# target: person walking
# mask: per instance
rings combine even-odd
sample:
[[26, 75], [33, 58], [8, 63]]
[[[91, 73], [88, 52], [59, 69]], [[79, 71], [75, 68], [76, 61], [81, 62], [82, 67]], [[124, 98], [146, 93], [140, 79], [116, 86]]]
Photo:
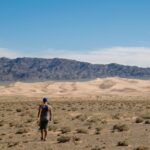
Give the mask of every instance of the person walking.
[[41, 135], [41, 141], [45, 141], [47, 140], [48, 128], [47, 130], [48, 126], [48, 122], [52, 120], [52, 108], [49, 104], [48, 106], [48, 100], [47, 98], [43, 98], [42, 103], [39, 107], [38, 114], [38, 122], [40, 127]]

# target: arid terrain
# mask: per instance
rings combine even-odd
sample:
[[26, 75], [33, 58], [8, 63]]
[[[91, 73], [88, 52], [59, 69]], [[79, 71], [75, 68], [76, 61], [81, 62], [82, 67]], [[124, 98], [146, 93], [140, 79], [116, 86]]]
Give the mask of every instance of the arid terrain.
[[[150, 150], [150, 80], [144, 80], [126, 79], [118, 78], [105, 78], [103, 79], [98, 79], [89, 81], [59, 82], [52, 81], [33, 83], [24, 83], [18, 82], [0, 86], [0, 149], [7, 150], [7, 149], [18, 150], [97, 150]], [[40, 133], [38, 129], [37, 118], [37, 113], [38, 107], [43, 96], [49, 98], [49, 103], [53, 108], [53, 121], [49, 123], [49, 131], [48, 140], [44, 142], [40, 142]]]
[[125, 96], [130, 95], [135, 96], [140, 95], [145, 96], [150, 95], [150, 80], [145, 80], [129, 79], [121, 78], [115, 77], [117, 78], [98, 78], [94, 80], [86, 81], [60, 81], [62, 82], [54, 81], [50, 81], [40, 82], [30, 83], [18, 82], [7, 84], [6, 84], [0, 86], [0, 90], [1, 96], [9, 96], [14, 96], [18, 95], [28, 97], [46, 96], [49, 97], [64, 97], [62, 96], [71, 97], [79, 97], [79, 98], [92, 96], [111, 95], [118, 95]]

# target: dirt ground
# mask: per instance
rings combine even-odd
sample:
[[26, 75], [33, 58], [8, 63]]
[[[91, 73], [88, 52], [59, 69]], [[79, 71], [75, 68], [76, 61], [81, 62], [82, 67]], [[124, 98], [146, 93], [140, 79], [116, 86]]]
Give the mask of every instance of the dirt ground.
[[60, 99], [60, 101], [54, 99], [49, 101], [49, 103], [53, 108], [53, 121], [49, 123], [49, 127], [48, 140], [44, 142], [40, 142], [40, 131], [38, 130], [37, 117], [37, 112], [40, 100], [35, 100], [35, 98], [15, 97], [4, 97], [0, 96], [0, 149], [7, 150], [7, 149], [16, 150], [47, 150], [148, 150], [150, 145], [150, 100], [140, 99], [141, 98], [132, 100], [118, 98], [117, 100], [112, 98], [110, 100], [104, 99], [106, 100], [94, 98], [91, 100], [80, 100], [80, 97], [76, 100], [72, 101], [68, 98], [66, 101], [65, 98]]

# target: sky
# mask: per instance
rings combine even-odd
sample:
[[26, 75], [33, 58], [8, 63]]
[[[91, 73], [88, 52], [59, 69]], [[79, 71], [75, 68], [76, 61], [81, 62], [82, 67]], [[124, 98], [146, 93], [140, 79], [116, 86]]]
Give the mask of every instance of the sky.
[[144, 67], [150, 67], [150, 14], [150, 0], [0, 0], [0, 57], [7, 57], [11, 58], [22, 57], [31, 57], [52, 58], [56, 57], [61, 58], [73, 59], [92, 63], [100, 64], [117, 63], [127, 65], [134, 65]]

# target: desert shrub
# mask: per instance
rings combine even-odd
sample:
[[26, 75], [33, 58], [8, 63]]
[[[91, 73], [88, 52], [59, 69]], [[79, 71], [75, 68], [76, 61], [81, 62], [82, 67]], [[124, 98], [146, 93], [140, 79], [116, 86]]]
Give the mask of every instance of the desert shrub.
[[54, 119], [53, 122], [54, 124], [58, 124], [59, 122], [59, 120], [58, 119]]
[[13, 123], [16, 128], [22, 128], [26, 125], [21, 122], [17, 121]]
[[22, 112], [22, 111], [19, 107], [18, 109], [17, 107], [16, 112]]
[[149, 147], [144, 146], [140, 146], [134, 149], [135, 150], [149, 150]]
[[23, 129], [19, 129], [16, 133], [17, 134], [21, 134], [28, 133], [28, 130], [25, 128], [21, 128]]
[[16, 142], [12, 143], [8, 143], [8, 147], [11, 148], [9, 147], [13, 147], [19, 144], [19, 142]]
[[96, 136], [97, 135], [100, 134], [100, 131], [95, 131]]
[[11, 139], [14, 137], [11, 135], [10, 134], [8, 138]]
[[102, 120], [101, 123], [103, 124], [107, 124], [107, 120]]
[[87, 122], [87, 121], [83, 124], [86, 126], [92, 126], [92, 123], [91, 122]]
[[138, 123], [142, 123], [143, 121], [143, 119], [138, 117], [139, 118], [136, 118], [135, 122]]
[[119, 120], [120, 118], [120, 114], [117, 113], [117, 114], [112, 115], [112, 119], [116, 119]]
[[0, 122], [0, 127], [4, 125], [3, 121]]
[[30, 141], [27, 140], [25, 140], [21, 142], [25, 143], [28, 143]]
[[34, 118], [35, 117], [34, 114], [35, 113], [29, 112], [29, 114], [30, 118]]
[[126, 141], [119, 141], [117, 145], [118, 146], [128, 146], [128, 141], [124, 140]]
[[71, 110], [72, 111], [77, 111], [77, 108], [76, 107], [72, 107]]
[[85, 121], [87, 118], [87, 116], [82, 114], [80, 114], [76, 116], [75, 115], [74, 119], [79, 119], [81, 121]]
[[5, 117], [5, 114], [1, 114], [1, 117]]
[[71, 138], [67, 136], [61, 136], [57, 138], [58, 143], [64, 143], [69, 142]]
[[100, 127], [95, 128], [96, 131], [101, 131], [103, 129]]
[[27, 119], [25, 123], [29, 123], [33, 122], [33, 119]]
[[95, 123], [100, 120], [97, 116], [92, 116], [86, 120], [88, 121], [86, 122]]
[[62, 127], [60, 130], [62, 134], [66, 133], [71, 132], [71, 131], [70, 127]]
[[82, 107], [79, 109], [83, 110], [86, 108]]
[[88, 129], [91, 129], [93, 127], [90, 125], [89, 124]]
[[9, 123], [9, 127], [11, 127], [15, 126], [15, 124], [11, 122]]
[[145, 107], [147, 108], [145, 109], [150, 109], [150, 105]]
[[22, 113], [20, 113], [21, 118], [22, 117], [26, 116], [26, 113], [24, 112]]
[[99, 127], [95, 128], [95, 134], [100, 134], [101, 129], [102, 128]]
[[150, 124], [150, 120], [147, 120], [143, 123], [147, 124]]
[[57, 130], [57, 126], [52, 124], [50, 126], [49, 124], [48, 130], [51, 131], [56, 131]]
[[140, 116], [143, 118], [144, 119], [150, 119], [150, 113], [146, 113]]
[[66, 110], [66, 108], [62, 108], [62, 110]]
[[72, 137], [72, 138], [74, 142], [79, 141], [80, 141], [80, 138], [75, 136]]
[[91, 150], [100, 150], [102, 149], [98, 146], [93, 147], [95, 148], [91, 148]]
[[53, 149], [49, 147], [49, 148], [44, 149], [46, 150], [53, 150]]
[[77, 133], [87, 134], [89, 132], [87, 130], [82, 128], [79, 128], [77, 129], [76, 130]]
[[13, 111], [13, 110], [9, 108], [10, 109], [6, 109], [6, 111]]
[[113, 126], [113, 131], [117, 131], [116, 130], [119, 132], [128, 131], [129, 129], [129, 127], [125, 124], [117, 124]]

